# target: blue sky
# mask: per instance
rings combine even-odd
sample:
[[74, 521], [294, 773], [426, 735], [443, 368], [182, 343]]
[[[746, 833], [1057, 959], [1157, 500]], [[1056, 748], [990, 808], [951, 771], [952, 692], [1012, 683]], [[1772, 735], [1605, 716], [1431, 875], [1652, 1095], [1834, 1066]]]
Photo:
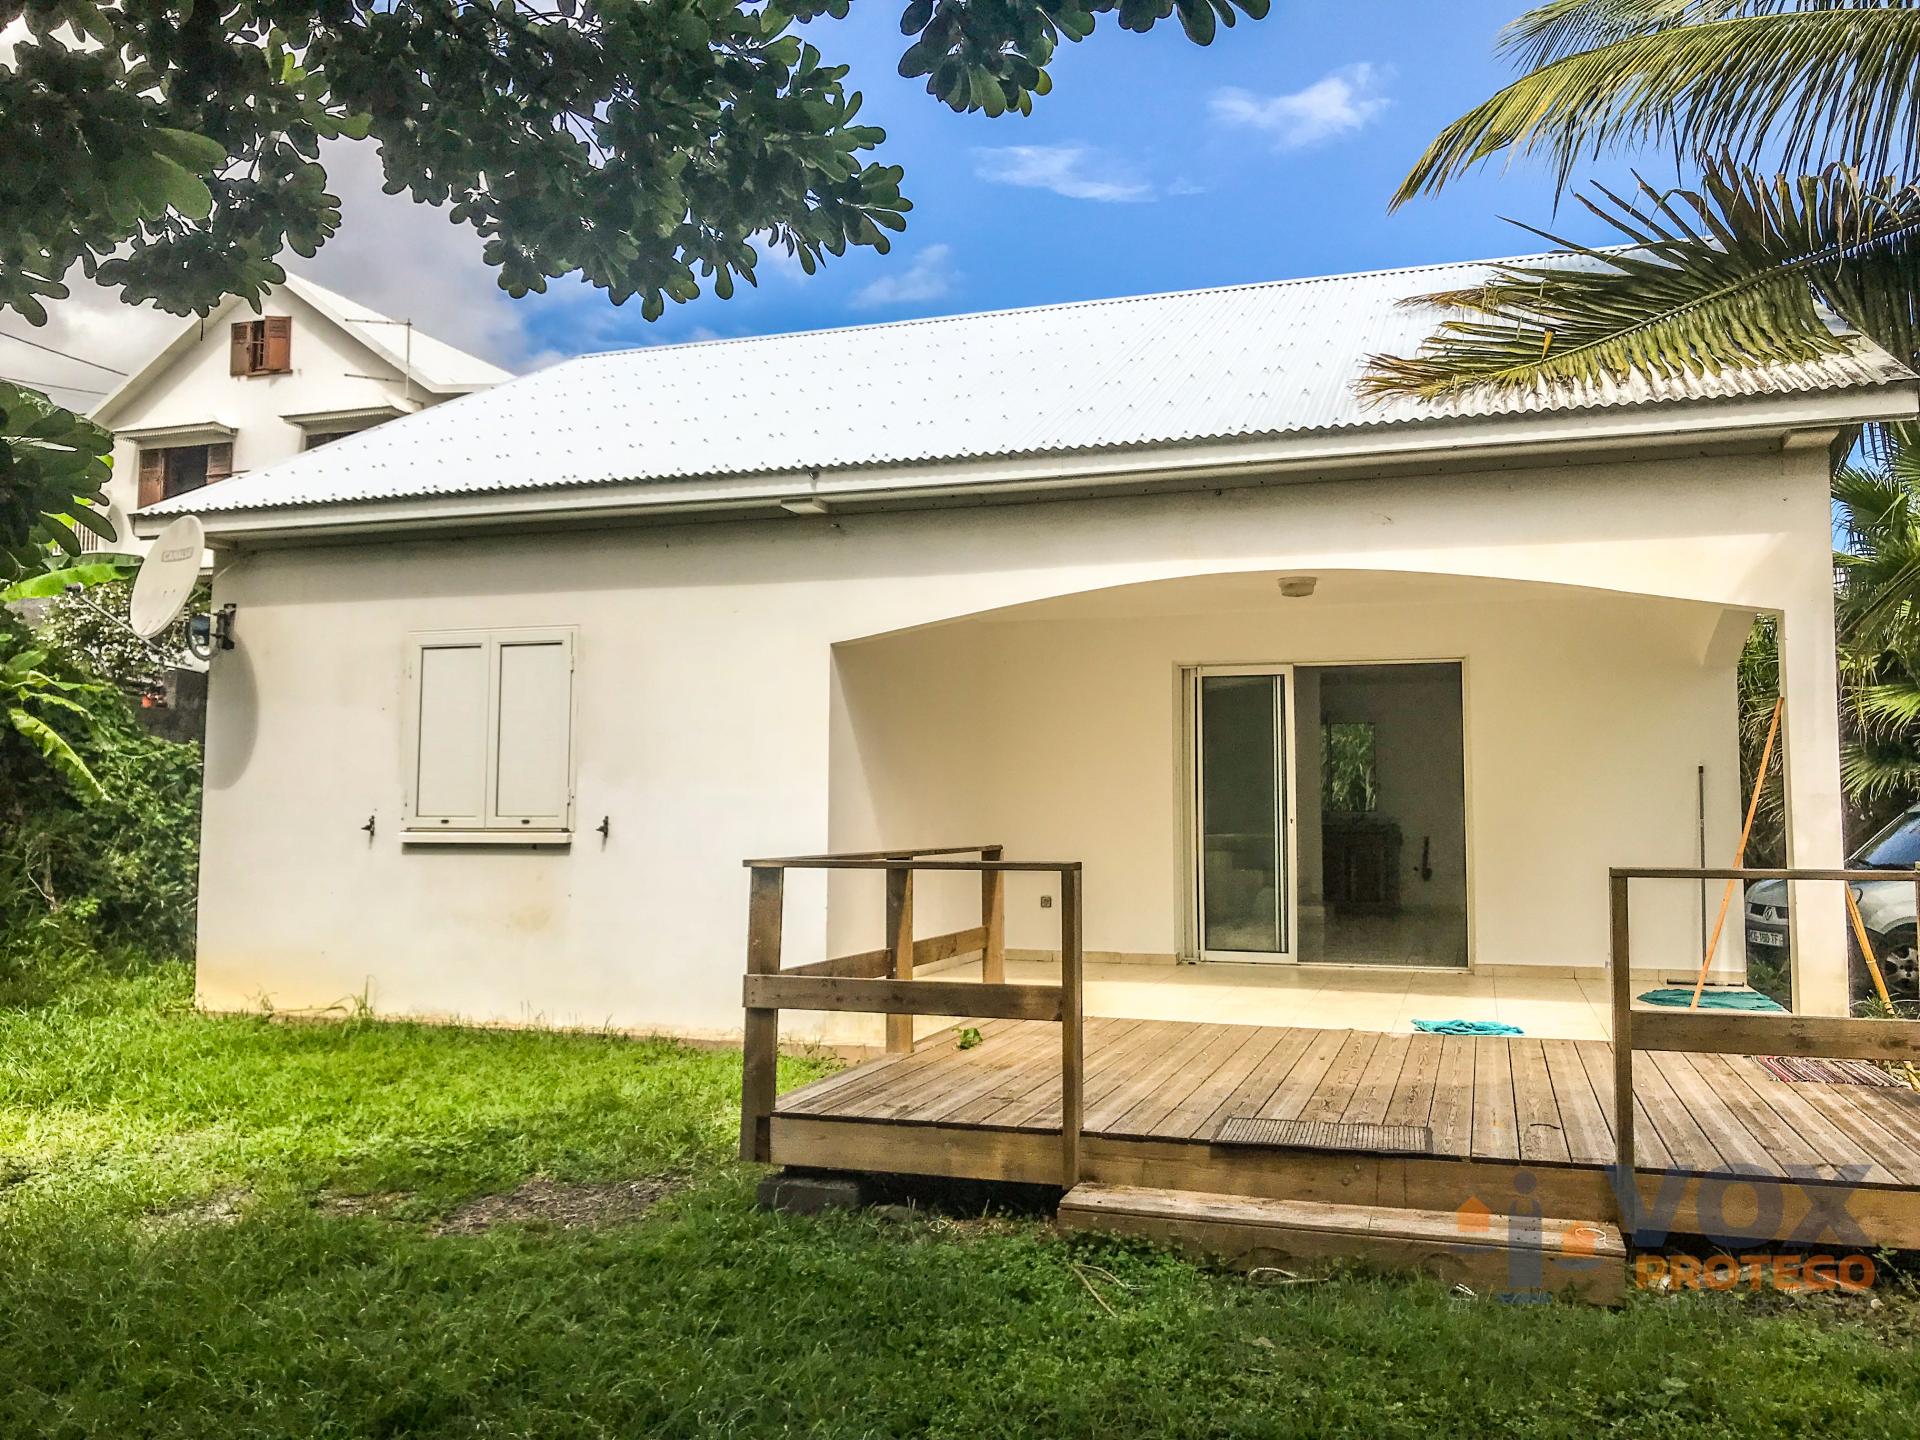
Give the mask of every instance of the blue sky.
[[[866, 95], [864, 116], [889, 132], [882, 156], [905, 167], [914, 211], [891, 256], [857, 252], [812, 278], [767, 266], [758, 289], [724, 302], [707, 296], [648, 325], [634, 303], [618, 309], [572, 285], [525, 306], [520, 316], [530, 350], [552, 352], [779, 331], [1523, 252], [1533, 243], [1499, 216], [1555, 221], [1550, 178], [1537, 162], [1477, 175], [1389, 216], [1385, 202], [1415, 157], [1444, 124], [1503, 84], [1511, 72], [1493, 53], [1496, 31], [1524, 6], [1517, 0], [1372, 0], [1333, 6], [1278, 0], [1267, 20], [1221, 31], [1211, 47], [1193, 46], [1172, 21], [1143, 36], [1120, 31], [1109, 15], [1091, 40], [1062, 49], [1051, 68], [1056, 85], [1029, 116], [956, 115], [897, 73], [899, 5], [857, 0], [848, 19], [806, 27], [827, 56], [853, 65], [849, 83]], [[1563, 204], [1555, 224], [1581, 239], [1602, 235], [1577, 207]]]
[[[851, 64], [868, 120], [889, 131], [880, 157], [905, 167], [915, 210], [890, 256], [860, 250], [808, 278], [791, 262], [763, 265], [759, 289], [673, 308], [656, 324], [575, 281], [556, 282], [549, 294], [514, 302], [498, 289], [477, 236], [428, 207], [383, 194], [373, 147], [338, 142], [324, 152], [332, 189], [343, 198], [344, 228], [312, 259], [291, 266], [363, 303], [517, 370], [589, 350], [810, 328], [1526, 252], [1536, 243], [1499, 217], [1528, 218], [1581, 241], [1609, 238], [1572, 202], [1555, 209], [1548, 173], [1535, 161], [1475, 174], [1390, 216], [1386, 201], [1415, 158], [1445, 124], [1504, 84], [1512, 72], [1493, 52], [1496, 34], [1527, 0], [1351, 0], [1345, 5], [1279, 0], [1266, 20], [1221, 30], [1210, 48], [1191, 45], [1174, 21], [1134, 36], [1104, 16], [1093, 38], [1056, 54], [1053, 92], [1037, 101], [1033, 117], [956, 115], [898, 73], [900, 0], [855, 0], [848, 20], [803, 27], [830, 60]], [[85, 284], [75, 273], [75, 294], [36, 338], [93, 360], [130, 370], [178, 330], [180, 322]], [[110, 378], [99, 372], [0, 340], [0, 371], [48, 385], [62, 402], [87, 408]], [[1619, 181], [1628, 167], [1616, 159], [1590, 173]]]

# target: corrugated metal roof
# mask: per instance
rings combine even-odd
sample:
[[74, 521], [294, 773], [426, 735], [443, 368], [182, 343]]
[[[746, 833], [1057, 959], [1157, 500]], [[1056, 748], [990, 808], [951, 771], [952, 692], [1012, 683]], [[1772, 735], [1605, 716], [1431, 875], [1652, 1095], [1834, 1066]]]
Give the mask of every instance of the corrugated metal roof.
[[1809, 393], [1910, 379], [1910, 372], [1872, 345], [1810, 364], [1589, 387], [1578, 394], [1481, 396], [1443, 406], [1363, 402], [1352, 388], [1369, 354], [1411, 351], [1432, 328], [1433, 313], [1400, 305], [1404, 297], [1473, 284], [1493, 261], [1415, 268], [586, 355], [155, 507], [154, 513], [232, 511], [550, 488], [1037, 455], [1415, 424], [1445, 418], [1573, 411], [1669, 401]]

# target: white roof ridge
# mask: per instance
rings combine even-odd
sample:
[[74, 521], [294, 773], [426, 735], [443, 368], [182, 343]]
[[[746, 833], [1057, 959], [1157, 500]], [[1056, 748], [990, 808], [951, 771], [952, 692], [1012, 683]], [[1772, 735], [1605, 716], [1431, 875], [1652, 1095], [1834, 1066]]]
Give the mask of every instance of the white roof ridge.
[[[1138, 293], [965, 311], [939, 315], [906, 317], [844, 325], [815, 326], [800, 330], [640, 344], [580, 352], [559, 364], [576, 360], [799, 339], [823, 335], [846, 335], [931, 325], [1225, 294], [1240, 291], [1268, 290], [1440, 270], [1474, 269], [1546, 260], [1578, 254], [1566, 251], [1545, 251], [1511, 256], [1423, 263], [1352, 272], [1337, 272]], [[1599, 250], [1628, 247], [1595, 247]]]

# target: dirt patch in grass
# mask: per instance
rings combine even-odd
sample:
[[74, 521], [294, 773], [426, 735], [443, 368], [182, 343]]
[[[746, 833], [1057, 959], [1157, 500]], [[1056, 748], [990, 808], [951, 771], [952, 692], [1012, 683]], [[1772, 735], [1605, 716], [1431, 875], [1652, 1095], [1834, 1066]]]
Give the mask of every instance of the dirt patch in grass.
[[414, 1198], [411, 1191], [384, 1191], [364, 1194], [325, 1194], [314, 1200], [314, 1208], [325, 1216], [336, 1218], [389, 1218], [402, 1205]]
[[542, 1179], [529, 1180], [511, 1192], [480, 1197], [462, 1204], [431, 1229], [435, 1235], [474, 1235], [504, 1224], [544, 1224], [561, 1228], [602, 1227], [630, 1223], [644, 1216], [660, 1199], [687, 1184], [684, 1177], [670, 1176], [609, 1182], [565, 1183]]
[[171, 1230], [235, 1224], [242, 1218], [246, 1206], [252, 1197], [251, 1191], [243, 1187], [229, 1187], [195, 1201], [151, 1214], [146, 1221], [152, 1229]]

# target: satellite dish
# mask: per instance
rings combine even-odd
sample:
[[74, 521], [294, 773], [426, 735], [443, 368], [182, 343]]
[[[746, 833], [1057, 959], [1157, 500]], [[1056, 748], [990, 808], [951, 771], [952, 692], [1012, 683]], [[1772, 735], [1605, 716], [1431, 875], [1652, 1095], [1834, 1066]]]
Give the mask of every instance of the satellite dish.
[[184, 609], [198, 581], [204, 548], [204, 530], [199, 518], [187, 514], [168, 525], [155, 540], [138, 573], [131, 598], [129, 616], [131, 628], [143, 638], [150, 639], [168, 627]]

